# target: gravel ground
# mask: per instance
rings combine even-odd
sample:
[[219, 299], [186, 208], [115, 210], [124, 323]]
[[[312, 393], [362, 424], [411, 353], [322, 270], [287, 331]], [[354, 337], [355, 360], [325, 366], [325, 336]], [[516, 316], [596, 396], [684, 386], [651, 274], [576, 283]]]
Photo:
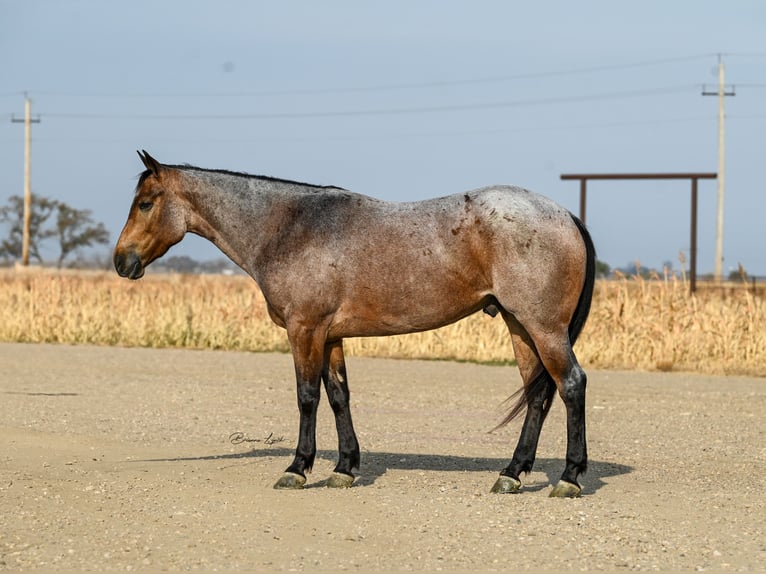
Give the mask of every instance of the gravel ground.
[[[510, 457], [520, 423], [489, 433], [502, 416], [502, 401], [521, 383], [515, 368], [439, 362], [349, 358], [353, 414], [362, 449], [362, 470], [353, 488], [344, 491], [322, 488], [334, 465], [336, 440], [330, 408], [323, 400], [319, 414], [318, 459], [305, 491], [275, 491], [271, 487], [292, 458], [298, 423], [291, 357], [274, 354], [0, 344], [0, 442], [0, 570], [256, 570], [260, 571], [417, 570], [507, 571], [511, 569], [580, 570], [762, 570], [766, 568], [766, 421], [766, 379], [673, 373], [589, 372], [588, 407], [590, 470], [583, 480], [584, 496], [575, 500], [548, 499], [548, 492], [562, 471], [565, 441], [564, 408], [557, 400], [541, 437], [538, 462], [519, 495], [491, 495], [488, 490]], [[230, 442], [231, 433], [243, 433], [238, 444]]]

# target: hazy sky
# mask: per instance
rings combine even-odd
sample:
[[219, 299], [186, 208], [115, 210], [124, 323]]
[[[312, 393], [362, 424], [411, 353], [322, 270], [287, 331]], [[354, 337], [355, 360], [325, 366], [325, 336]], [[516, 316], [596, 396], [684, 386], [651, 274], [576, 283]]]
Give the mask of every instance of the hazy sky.
[[[475, 1], [190, 1], [0, 0], [0, 204], [23, 191], [23, 126], [10, 120], [22, 117], [25, 91], [33, 100], [33, 115], [42, 121], [33, 126], [33, 192], [88, 209], [109, 228], [115, 242], [126, 217], [141, 164], [134, 150], [144, 148], [161, 161], [228, 169], [339, 186], [388, 200], [412, 200], [444, 195], [496, 183], [518, 184], [551, 197], [578, 213], [578, 183], [559, 180], [562, 173], [717, 171], [717, 97], [702, 97], [702, 85], [716, 89], [718, 53], [723, 53], [727, 84], [735, 86], [737, 96], [726, 98], [726, 199], [724, 239], [725, 273], [741, 262], [751, 274], [766, 275], [766, 184], [760, 168], [766, 163], [766, 2], [732, 0], [547, 2]], [[586, 216], [601, 259], [616, 268], [636, 260], [655, 268], [670, 260], [678, 269], [678, 252], [688, 255], [690, 190], [688, 182], [592, 182]], [[700, 183], [698, 268], [702, 274], [714, 270], [716, 182]], [[171, 252], [206, 259], [220, 256], [213, 246], [191, 236]]]

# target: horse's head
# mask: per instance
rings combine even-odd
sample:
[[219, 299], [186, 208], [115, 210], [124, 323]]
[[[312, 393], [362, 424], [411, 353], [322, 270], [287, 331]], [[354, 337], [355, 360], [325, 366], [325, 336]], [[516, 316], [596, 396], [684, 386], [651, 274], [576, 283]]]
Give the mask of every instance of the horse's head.
[[187, 205], [178, 193], [178, 171], [159, 163], [145, 151], [138, 154], [147, 170], [141, 175], [127, 221], [116, 244], [113, 261], [119, 276], [138, 279], [143, 276], [145, 269], [151, 262], [165, 254], [170, 247], [182, 240], [187, 230]]

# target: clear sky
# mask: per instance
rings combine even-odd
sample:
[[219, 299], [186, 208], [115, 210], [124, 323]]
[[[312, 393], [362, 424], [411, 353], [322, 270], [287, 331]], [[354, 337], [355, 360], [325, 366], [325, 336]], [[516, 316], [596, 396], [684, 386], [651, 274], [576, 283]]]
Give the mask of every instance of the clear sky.
[[[726, 196], [724, 242], [724, 273], [742, 263], [751, 274], [766, 275], [766, 183], [761, 169], [766, 162], [766, 4], [761, 0], [542, 1], [537, 2], [417, 0], [358, 1], [0, 0], [0, 204], [23, 191], [23, 125], [10, 122], [23, 116], [25, 91], [42, 123], [33, 125], [33, 192], [93, 211], [95, 219], [106, 224], [115, 242], [126, 217], [141, 164], [134, 150], [146, 149], [160, 161], [234, 170], [339, 186], [388, 200], [414, 200], [460, 192], [489, 184], [518, 184], [549, 196], [578, 213], [578, 183], [559, 180], [562, 173], [717, 171], [717, 97], [702, 97], [702, 86], [716, 90], [718, 53], [724, 54], [727, 87], [735, 86], [736, 96], [726, 98]], [[688, 182], [594, 182], [589, 189], [587, 219], [601, 260], [617, 268], [636, 260], [652, 268], [670, 262], [679, 269], [678, 252], [689, 253], [690, 197]], [[715, 253], [716, 182], [700, 182], [698, 272], [713, 272]], [[189, 237], [171, 252], [203, 259], [218, 257], [216, 249], [199, 238]]]

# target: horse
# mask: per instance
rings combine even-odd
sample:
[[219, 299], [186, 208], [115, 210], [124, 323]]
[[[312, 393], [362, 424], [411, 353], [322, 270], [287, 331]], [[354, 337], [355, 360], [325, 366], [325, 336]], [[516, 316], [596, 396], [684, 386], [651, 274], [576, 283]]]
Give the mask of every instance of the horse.
[[191, 232], [209, 240], [255, 281], [263, 294], [271, 320], [287, 332], [296, 374], [299, 430], [294, 459], [274, 485], [276, 489], [303, 489], [316, 455], [316, 418], [322, 383], [335, 418], [338, 440], [338, 462], [325, 485], [337, 488], [351, 487], [360, 466], [360, 451], [350, 412], [350, 395], [343, 345], [344, 338], [394, 335], [440, 328], [481, 310], [493, 316], [499, 313], [507, 326], [523, 385], [512, 397], [513, 405], [499, 427], [526, 412], [514, 455], [490, 490], [495, 493], [516, 493], [522, 488], [521, 475], [532, 471], [540, 432], [557, 391], [566, 407], [567, 445], [564, 471], [549, 496], [578, 497], [583, 492], [577, 477], [587, 470], [585, 418], [586, 375], [572, 349], [589, 313], [595, 281], [595, 248], [587, 229], [576, 216], [546, 197], [516, 186], [493, 186], [418, 202], [387, 202], [339, 188], [229, 171], [160, 163], [145, 151], [137, 152], [146, 170], [140, 174], [126, 223], [115, 246], [113, 261], [118, 275], [134, 280], [143, 277], [146, 267]]

